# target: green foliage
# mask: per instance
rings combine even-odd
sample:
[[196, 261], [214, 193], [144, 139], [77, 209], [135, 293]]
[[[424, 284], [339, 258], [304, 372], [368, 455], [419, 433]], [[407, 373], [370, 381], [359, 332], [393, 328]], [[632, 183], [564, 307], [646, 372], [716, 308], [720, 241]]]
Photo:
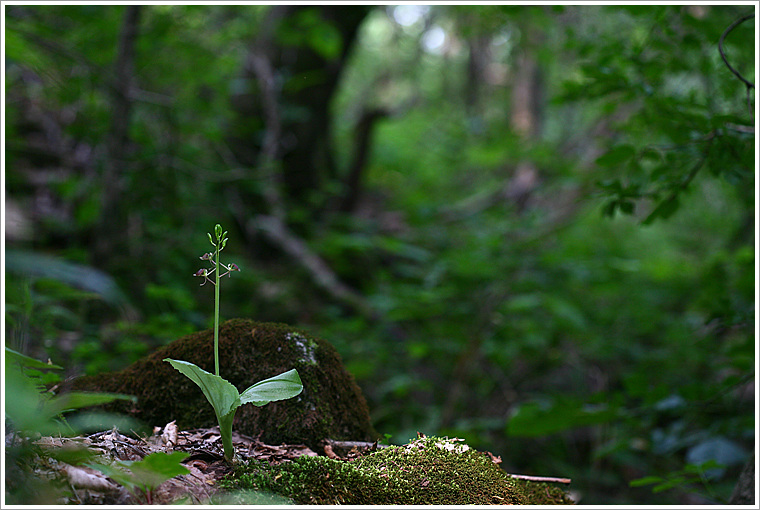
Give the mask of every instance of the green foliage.
[[162, 483], [177, 476], [191, 473], [188, 469], [180, 463], [191, 454], [184, 452], [174, 452], [170, 453], [156, 452], [148, 455], [139, 461], [116, 461], [114, 465], [109, 465], [98, 463], [89, 463], [85, 465], [101, 472], [129, 490], [136, 498], [141, 499], [147, 504], [152, 504], [152, 493]]
[[[598, 183], [605, 195], [610, 197], [603, 209], [605, 215], [612, 216], [617, 211], [630, 215], [634, 214], [634, 204], [645, 198], [654, 204], [642, 222], [647, 226], [658, 219], [666, 220], [679, 209], [679, 196], [688, 191], [696, 176], [704, 169], [733, 183], [747, 185], [753, 180], [754, 136], [745, 129], [751, 120], [747, 115], [746, 103], [740, 100], [741, 83], [730, 75], [716, 52], [715, 42], [734, 19], [735, 11], [715, 11], [706, 24], [705, 14], [698, 9], [662, 6], [654, 9], [627, 9], [627, 15], [618, 17], [621, 26], [607, 25], [616, 32], [604, 32], [605, 44], [599, 44], [578, 32], [572, 36], [582, 63], [579, 75], [565, 82], [564, 90], [557, 100], [593, 102], [602, 109], [618, 113], [623, 120], [617, 123], [613, 145], [595, 161], [597, 166], [616, 170], [617, 177]], [[752, 46], [735, 40], [731, 48], [732, 55], [741, 62], [752, 61]], [[659, 26], [647, 32], [638, 31], [634, 23], [656, 19]], [[676, 43], [682, 51], [672, 51]]]
[[296, 396], [304, 389], [297, 371], [294, 369], [256, 383], [241, 393], [228, 381], [218, 376], [203, 370], [191, 363], [167, 358], [163, 360], [169, 362], [172, 366], [199, 386], [216, 413], [223, 442], [225, 458], [232, 463], [234, 452], [234, 448], [232, 444], [232, 426], [235, 412], [238, 407], [247, 403], [251, 403], [257, 406], [263, 406], [272, 401], [288, 399]]
[[630, 481], [630, 487], [637, 487], [650, 485], [654, 485], [652, 492], [657, 493], [674, 488], [696, 483], [709, 484], [706, 474], [708, 470], [722, 467], [716, 461], [712, 460], [699, 464], [687, 464], [683, 469], [670, 474], [667, 479], [659, 476], [649, 476]]
[[105, 428], [121, 427], [125, 429], [140, 430], [140, 424], [134, 420], [118, 415], [88, 411], [74, 413], [84, 408], [120, 400], [135, 401], [134, 397], [120, 394], [84, 392], [70, 392], [57, 395], [45, 387], [60, 380], [60, 376], [50, 370], [62, 370], [61, 366], [42, 362], [19, 353], [5, 346], [4, 388], [5, 418], [9, 433], [5, 448], [5, 476], [7, 501], [22, 504], [46, 504], [55, 500], [59, 492], [55, 484], [38, 476], [39, 462], [45, 463], [48, 458], [71, 464], [79, 464], [93, 459], [93, 453], [84, 446], [69, 446], [58, 449], [41, 449], [32, 442], [42, 436], [68, 436]]
[[69, 434], [77, 431], [63, 419], [62, 414], [83, 408], [111, 402], [118, 399], [135, 401], [134, 397], [118, 394], [78, 392], [70, 392], [57, 395], [47, 392], [44, 385], [60, 379], [47, 374], [47, 370], [59, 370], [63, 368], [56, 365], [43, 363], [12, 350], [5, 346], [5, 413], [15, 432], [46, 434]]
[[[402, 443], [420, 431], [462, 436], [475, 446], [495, 452], [522, 472], [568, 475], [584, 493], [583, 504], [684, 504], [683, 487], [717, 502], [726, 502], [743, 456], [754, 447], [754, 411], [746, 390], [755, 377], [755, 139], [745, 86], [725, 65], [716, 47], [725, 30], [750, 9], [734, 5], [534, 6], [376, 6], [364, 20], [350, 48], [316, 5], [297, 10], [271, 40], [279, 52], [306, 50], [337, 66], [336, 55], [349, 54], [338, 93], [325, 106], [280, 102], [282, 118], [301, 118], [303, 129], [322, 132], [335, 150], [316, 153], [329, 168], [327, 180], [285, 215], [290, 227], [338, 278], [370, 302], [378, 317], [364, 318], [325, 290], [297, 256], [287, 257], [256, 228], [269, 188], [285, 191], [278, 168], [304, 133], [287, 129], [271, 167], [236, 160], [229, 148], [238, 137], [246, 148], [257, 148], [272, 130], [249, 66], [251, 41], [268, 38], [270, 6], [144, 6], [135, 43], [134, 92], [122, 178], [124, 229], [111, 233], [124, 241], [124, 249], [96, 257], [92, 225], [99, 222], [113, 111], [112, 76], [126, 6], [15, 6], [6, 9], [6, 190], [30, 224], [26, 236], [7, 240], [6, 334], [15, 350], [89, 373], [122, 368], [150, 349], [209, 325], [210, 294], [194, 300], [181, 282], [198, 268], [184, 254], [202, 249], [197, 230], [221, 217], [246, 241], [227, 250], [256, 269], [227, 280], [219, 314], [297, 324], [334, 343], [368, 398], [375, 427]], [[347, 216], [316, 205], [338, 200], [356, 151], [358, 119], [375, 107], [385, 113], [373, 126], [357, 211]], [[540, 73], [536, 134], [526, 137], [514, 132], [515, 92], [526, 58], [536, 57]], [[726, 36], [723, 47], [732, 65], [749, 81], [756, 81], [754, 21], [747, 20]], [[647, 476], [668, 480], [711, 458], [726, 466], [710, 480], [710, 492], [700, 483], [652, 494], [648, 486], [630, 487], [630, 481]], [[519, 163], [535, 166], [537, 180], [521, 204], [509, 194]], [[273, 84], [292, 90], [321, 78], [320, 73], [296, 77], [275, 68]], [[441, 47], [425, 44], [436, 32], [445, 36]], [[250, 119], [241, 130], [236, 114]]]

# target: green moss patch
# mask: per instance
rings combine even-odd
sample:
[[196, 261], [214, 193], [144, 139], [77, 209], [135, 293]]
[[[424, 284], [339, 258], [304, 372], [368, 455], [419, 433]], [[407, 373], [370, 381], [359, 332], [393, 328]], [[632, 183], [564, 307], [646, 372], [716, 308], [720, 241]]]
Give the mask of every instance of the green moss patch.
[[[236, 413], [233, 431], [256, 437], [269, 444], [305, 444], [316, 451], [322, 439], [373, 440], [378, 436], [371, 426], [367, 404], [353, 377], [347, 372], [338, 353], [331, 344], [285, 324], [263, 323], [242, 319], [233, 319], [221, 324], [219, 335], [220, 375], [241, 391], [261, 380], [294, 368], [298, 370], [304, 386], [303, 392], [295, 398], [271, 403], [262, 407], [242, 405]], [[135, 416], [150, 425], [162, 425], [175, 420], [181, 429], [215, 426], [217, 422], [212, 408], [196, 385], [162, 360], [168, 358], [188, 361], [210, 372], [214, 371], [213, 330], [209, 329], [178, 339], [121, 371], [78, 378], [72, 382], [73, 389], [123, 393], [138, 396], [137, 404], [118, 402], [108, 406], [109, 410]]]
[[408, 505], [573, 504], [562, 490], [548, 484], [513, 479], [487, 456], [453, 440], [434, 437], [415, 440], [404, 446], [393, 446], [351, 461], [334, 460], [326, 457], [301, 457], [294, 461], [275, 465], [255, 460], [240, 467], [222, 483], [222, 487], [230, 491], [253, 490], [287, 497], [296, 504]]

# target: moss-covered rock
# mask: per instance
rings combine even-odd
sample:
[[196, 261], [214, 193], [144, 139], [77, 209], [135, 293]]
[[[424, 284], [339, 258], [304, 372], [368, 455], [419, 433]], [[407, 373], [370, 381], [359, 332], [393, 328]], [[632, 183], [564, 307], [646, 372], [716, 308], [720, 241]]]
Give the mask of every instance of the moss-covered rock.
[[259, 491], [289, 498], [294, 504], [411, 505], [573, 504], [564, 491], [552, 485], [515, 479], [505, 472], [486, 455], [454, 440], [434, 437], [413, 440], [405, 446], [392, 446], [352, 461], [333, 460], [326, 457], [301, 457], [294, 461], [275, 465], [255, 460], [239, 468], [221, 484], [228, 491]]
[[[221, 324], [219, 335], [220, 375], [241, 391], [261, 380], [294, 368], [298, 370], [305, 390], [297, 397], [263, 406], [244, 405], [237, 409], [233, 430], [252, 436], [259, 436], [263, 442], [271, 444], [305, 444], [315, 450], [322, 439], [374, 440], [377, 435], [371, 426], [367, 404], [353, 377], [345, 370], [339, 355], [331, 344], [284, 324], [262, 323], [241, 319], [234, 319]], [[197, 386], [162, 359], [169, 358], [191, 362], [209, 372], [214, 373], [213, 330], [209, 329], [178, 339], [121, 371], [77, 378], [72, 382], [73, 389], [124, 393], [138, 397], [137, 404], [117, 402], [108, 406], [109, 410], [130, 414], [152, 425], [163, 425], [175, 419], [181, 429], [207, 427], [217, 424], [213, 409]]]

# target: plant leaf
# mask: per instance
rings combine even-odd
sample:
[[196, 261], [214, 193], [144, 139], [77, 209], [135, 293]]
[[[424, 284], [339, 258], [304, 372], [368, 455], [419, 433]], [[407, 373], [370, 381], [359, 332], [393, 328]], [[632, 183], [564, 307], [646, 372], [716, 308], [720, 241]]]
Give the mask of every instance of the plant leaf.
[[303, 385], [296, 369], [292, 369], [288, 371], [267, 379], [258, 382], [246, 389], [240, 396], [241, 404], [252, 403], [257, 406], [262, 406], [272, 401], [288, 399], [300, 394], [303, 389]]
[[220, 429], [220, 433], [222, 440], [225, 459], [231, 462], [234, 456], [234, 447], [232, 441], [232, 427], [236, 408], [230, 411], [227, 415], [221, 416], [217, 416]]
[[646, 476], [641, 478], [630, 481], [629, 484], [630, 487], [639, 487], [654, 484], [658, 484], [664, 480], [662, 477], [656, 476]]
[[62, 370], [62, 367], [50, 363], [46, 363], [30, 357], [13, 350], [5, 346], [6, 363], [11, 360], [17, 362], [24, 367], [44, 369], [51, 369]]
[[115, 400], [129, 400], [134, 402], [138, 401], [135, 396], [111, 393], [77, 392], [71, 392], [69, 393], [64, 393], [51, 399], [45, 403], [43, 412], [53, 416], [65, 411], [70, 410], [110, 403]]
[[190, 455], [185, 452], [178, 451], [170, 454], [163, 452], [156, 452], [149, 455], [139, 462], [134, 462], [128, 466], [134, 477], [134, 482], [139, 485], [148, 490], [152, 490], [165, 481], [179, 475], [190, 473], [189, 469], [180, 463]]
[[240, 397], [237, 389], [225, 379], [210, 373], [189, 362], [167, 358], [163, 360], [169, 362], [172, 366], [194, 382], [200, 387], [209, 402], [213, 406], [219, 420], [241, 405]]
[[659, 203], [649, 215], [645, 219], [642, 223], [645, 225], [651, 225], [657, 218], [666, 219], [673, 215], [679, 208], [678, 196], [674, 195]]
[[85, 466], [99, 471], [110, 478], [117, 483], [131, 490], [137, 486], [133, 479], [132, 475], [119, 467], [98, 463], [87, 463]]

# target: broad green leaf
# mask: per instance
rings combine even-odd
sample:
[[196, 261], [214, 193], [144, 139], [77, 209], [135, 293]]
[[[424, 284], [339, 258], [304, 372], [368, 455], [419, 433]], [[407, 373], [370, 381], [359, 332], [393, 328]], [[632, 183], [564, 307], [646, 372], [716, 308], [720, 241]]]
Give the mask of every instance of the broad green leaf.
[[665, 480], [661, 477], [657, 476], [647, 476], [642, 478], [641, 478], [630, 481], [629, 484], [630, 487], [639, 487], [647, 485], [657, 484]]
[[162, 361], [169, 362], [172, 366], [193, 381], [200, 387], [207, 399], [215, 409], [218, 419], [228, 414], [239, 406], [241, 402], [237, 389], [225, 379], [210, 373], [189, 362], [167, 358]]
[[688, 478], [684, 476], [676, 476], [674, 479], [667, 480], [652, 488], [652, 493], [657, 493], [672, 489], [680, 486], [685, 484], [689, 482]]
[[177, 451], [170, 454], [162, 452], [156, 452], [146, 456], [143, 460], [131, 463], [128, 467], [133, 474], [133, 479], [135, 483], [146, 489], [150, 490], [156, 487], [165, 481], [179, 475], [190, 473], [189, 469], [182, 465], [181, 461], [188, 457], [189, 453]]
[[635, 148], [630, 145], [620, 145], [613, 148], [603, 155], [596, 159], [596, 164], [599, 166], [608, 167], [620, 165], [622, 163], [629, 160], [635, 156], [636, 152]]
[[36, 430], [49, 426], [49, 417], [43, 416], [40, 412], [42, 398], [33, 381], [23, 373], [20, 367], [6, 358], [5, 376], [5, 418], [10, 420], [14, 429], [21, 431]]
[[[100, 471], [121, 485], [130, 489], [138, 487], [144, 491], [153, 490], [165, 481], [179, 475], [187, 474], [191, 472], [180, 462], [190, 455], [185, 452], [174, 452], [170, 454], [163, 452], [155, 452], [138, 461], [119, 461], [114, 465], [95, 463], [85, 464], [91, 468]], [[124, 468], [130, 469], [128, 473]]]
[[303, 389], [302, 383], [296, 369], [292, 369], [288, 371], [256, 383], [245, 390], [240, 396], [241, 403], [253, 403], [254, 405], [261, 406], [273, 401], [288, 399], [298, 395]]
[[679, 207], [679, 201], [677, 196], [674, 195], [660, 202], [655, 208], [647, 217], [643, 222], [644, 225], [651, 225], [657, 218], [666, 219], [673, 215]]
[[6, 359], [6, 364], [10, 361], [14, 361], [25, 367], [45, 369], [51, 369], [62, 370], [62, 367], [50, 363], [46, 363], [22, 354], [9, 348], [6, 345], [5, 349]]
[[48, 394], [42, 395], [34, 380], [24, 373], [21, 368], [8, 357], [6, 361], [5, 384], [5, 415], [12, 423], [16, 430], [29, 431], [36, 431], [43, 434], [61, 433], [61, 428], [54, 418], [65, 411], [95, 405], [107, 403], [117, 399], [125, 399], [134, 400], [135, 397], [119, 394], [72, 392], [52, 397]]
[[46, 403], [44, 410], [52, 415], [57, 415], [64, 411], [105, 404], [118, 400], [128, 400], [136, 402], [136, 397], [128, 395], [109, 393], [79, 392], [65, 393], [55, 397]]
[[117, 483], [129, 489], [132, 489], [137, 486], [132, 475], [119, 467], [97, 463], [89, 463], [84, 465], [98, 471], [99, 471], [107, 476]]
[[41, 278], [51, 278], [72, 287], [96, 293], [109, 303], [116, 306], [122, 306], [128, 303], [126, 296], [111, 276], [93, 267], [72, 263], [61, 258], [24, 250], [7, 250], [5, 254], [6, 268], [7, 272]]

